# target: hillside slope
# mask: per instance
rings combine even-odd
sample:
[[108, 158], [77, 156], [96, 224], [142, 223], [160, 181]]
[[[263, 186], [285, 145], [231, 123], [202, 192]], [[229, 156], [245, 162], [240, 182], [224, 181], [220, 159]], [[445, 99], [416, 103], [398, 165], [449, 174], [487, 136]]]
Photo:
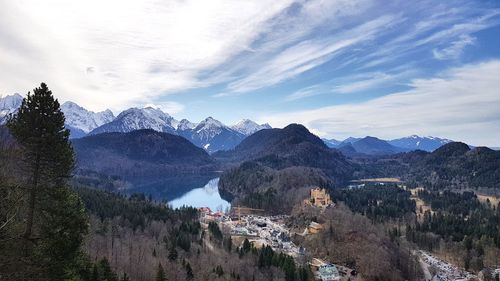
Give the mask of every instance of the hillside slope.
[[156, 176], [181, 172], [215, 170], [216, 163], [204, 150], [195, 146], [187, 140], [179, 136], [150, 130], [139, 130], [126, 133], [105, 133], [74, 140], [73, 145], [77, 156], [78, 168], [84, 170], [90, 170], [101, 173], [125, 177], [144, 176]]

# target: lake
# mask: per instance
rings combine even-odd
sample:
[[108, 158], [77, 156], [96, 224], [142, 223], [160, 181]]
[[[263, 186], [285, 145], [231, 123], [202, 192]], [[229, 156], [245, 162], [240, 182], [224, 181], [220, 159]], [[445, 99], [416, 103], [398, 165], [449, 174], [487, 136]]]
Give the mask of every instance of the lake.
[[183, 206], [200, 207], [208, 207], [214, 211], [220, 210], [224, 211], [231, 206], [229, 202], [221, 198], [218, 188], [219, 174], [210, 174], [208, 175], [181, 175], [176, 177], [150, 178], [136, 178], [132, 181], [134, 187], [126, 191], [129, 193], [143, 193], [148, 196], [150, 196], [155, 200], [168, 202], [168, 204], [174, 208], [178, 208]]
[[169, 205], [174, 208], [178, 208], [183, 206], [200, 207], [209, 207], [213, 211], [225, 211], [230, 209], [231, 204], [225, 200], [221, 198], [219, 193], [218, 186], [219, 178], [214, 178], [202, 187], [196, 188], [184, 194], [180, 197], [175, 199], [168, 202]]

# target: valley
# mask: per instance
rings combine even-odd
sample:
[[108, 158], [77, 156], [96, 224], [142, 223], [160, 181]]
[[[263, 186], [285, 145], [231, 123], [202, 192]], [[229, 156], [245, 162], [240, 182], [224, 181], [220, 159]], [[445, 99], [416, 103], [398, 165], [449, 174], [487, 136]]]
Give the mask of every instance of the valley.
[[[80, 198], [88, 219], [88, 230], [81, 231], [83, 263], [78, 274], [107, 274], [140, 281], [153, 280], [155, 274], [160, 271], [171, 280], [344, 280], [474, 280], [500, 267], [500, 205], [494, 194], [500, 189], [500, 152], [483, 147], [471, 148], [463, 143], [431, 139], [443, 144], [431, 151], [415, 150], [398, 148], [388, 142], [371, 137], [349, 140], [333, 148], [302, 125], [291, 124], [281, 129], [264, 127], [247, 120], [237, 126], [239, 139], [225, 136], [229, 129], [211, 117], [196, 125], [184, 120], [177, 127], [200, 132], [200, 140], [175, 129], [175, 121], [154, 108], [129, 110], [80, 138], [66, 139], [75, 161], [65, 190]], [[23, 163], [24, 152], [19, 145], [22, 141], [8, 131], [12, 123], [7, 123], [0, 135], [3, 161], [0, 169], [9, 206], [16, 206], [16, 185], [27, 184], [23, 170], [12, 171], [15, 163]], [[109, 112], [93, 113], [94, 123], [83, 123], [91, 127], [111, 116]], [[137, 113], [157, 122], [146, 125], [129, 119]], [[24, 221], [18, 220], [4, 235], [19, 232]], [[74, 104], [67, 104], [60, 109], [83, 110]], [[217, 142], [218, 151], [206, 149]], [[137, 131], [131, 124], [142, 124]], [[2, 249], [14, 255], [12, 248]], [[203, 148], [209, 139], [214, 142]]]
[[335, 0], [142, 0], [0, 1], [0, 281], [500, 281], [500, 0], [467, 1]]

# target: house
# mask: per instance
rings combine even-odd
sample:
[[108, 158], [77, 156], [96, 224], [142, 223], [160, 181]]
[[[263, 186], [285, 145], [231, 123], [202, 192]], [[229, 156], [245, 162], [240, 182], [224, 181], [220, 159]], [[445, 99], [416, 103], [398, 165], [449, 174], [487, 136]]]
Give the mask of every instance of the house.
[[315, 222], [311, 222], [307, 229], [310, 234], [315, 234], [320, 232], [323, 228], [324, 227], [320, 224]]
[[318, 271], [318, 275], [321, 281], [336, 281], [340, 280], [340, 275], [335, 265], [331, 264], [327, 264], [320, 266]]
[[340, 280], [340, 276], [339, 272], [337, 268], [334, 264], [328, 263], [322, 260], [314, 257], [310, 263], [311, 268], [315, 275], [316, 279], [323, 281], [336, 281]]

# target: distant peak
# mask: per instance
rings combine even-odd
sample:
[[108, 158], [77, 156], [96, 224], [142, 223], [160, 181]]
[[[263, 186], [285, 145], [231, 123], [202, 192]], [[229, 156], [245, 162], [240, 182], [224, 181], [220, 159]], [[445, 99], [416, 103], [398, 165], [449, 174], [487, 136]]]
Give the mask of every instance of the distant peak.
[[210, 124], [214, 124], [222, 126], [224, 125], [219, 121], [215, 119], [211, 116], [210, 116], [208, 117], [203, 121], [201, 122], [203, 123]]
[[244, 126], [253, 125], [257, 126], [259, 125], [255, 122], [249, 119], [244, 119], [240, 120], [237, 124], [236, 122], [235, 126]]
[[11, 110], [16, 109], [21, 105], [23, 98], [20, 94], [16, 93], [14, 93], [14, 94], [1, 97], [0, 98], [0, 109], [7, 109]]
[[23, 98], [23, 96], [18, 93], [16, 93], [12, 94], [3, 96], [0, 96], [0, 100], [22, 100]]
[[65, 108], [75, 108], [82, 109], [84, 108], [74, 102], [70, 101], [65, 101], [67, 102], [64, 102], [61, 106]]

